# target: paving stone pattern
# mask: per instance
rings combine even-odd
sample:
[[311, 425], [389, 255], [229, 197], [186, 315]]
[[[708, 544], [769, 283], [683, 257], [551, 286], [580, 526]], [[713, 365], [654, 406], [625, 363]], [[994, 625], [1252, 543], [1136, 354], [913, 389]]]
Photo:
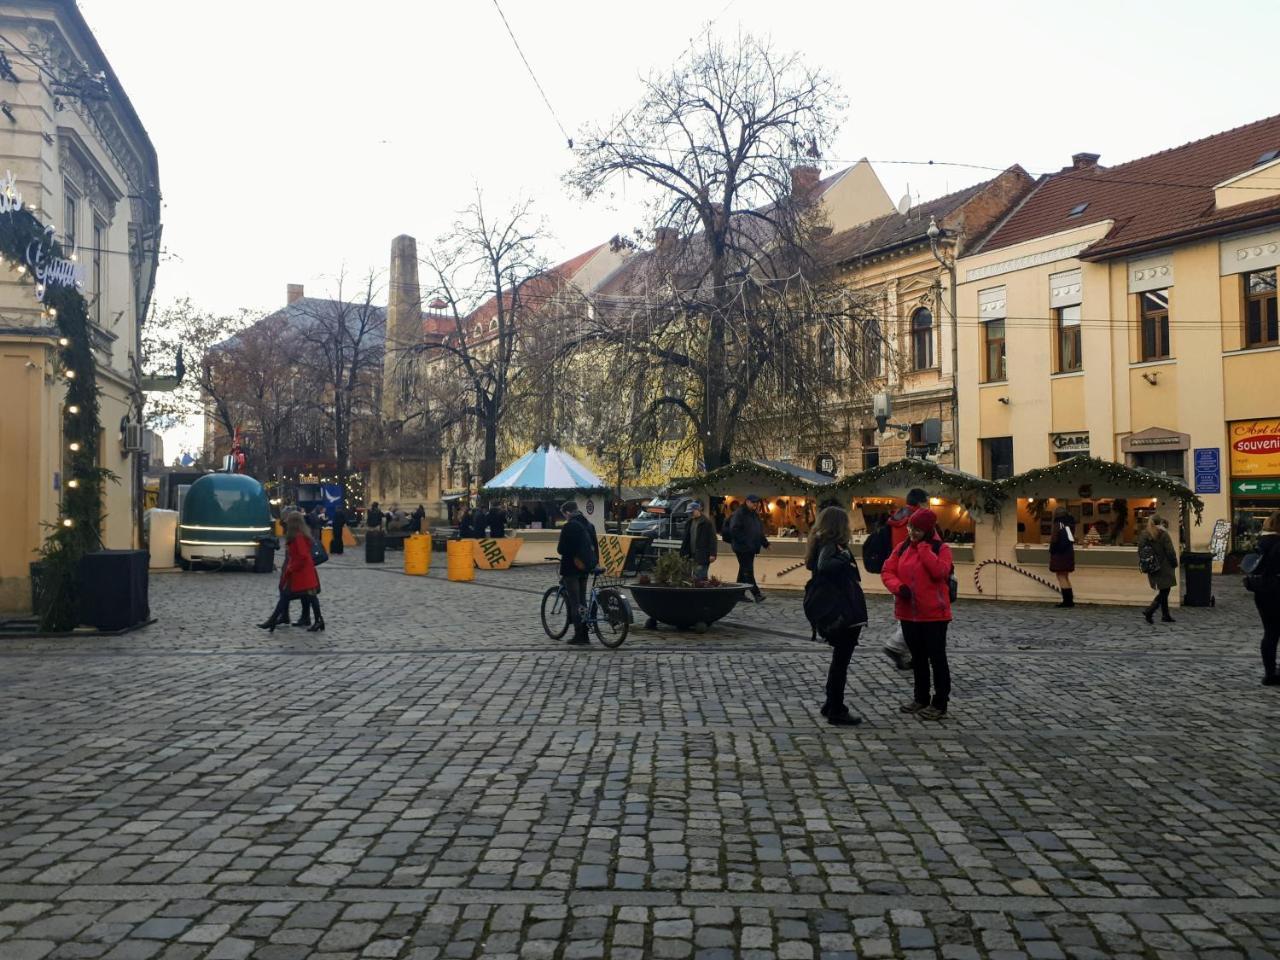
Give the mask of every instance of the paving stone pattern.
[[868, 719], [856, 730], [828, 728], [818, 714], [827, 648], [811, 643], [794, 595], [740, 608], [706, 635], [638, 630], [619, 651], [552, 644], [540, 630], [536, 603], [552, 574], [544, 567], [481, 574], [469, 585], [366, 566], [350, 554], [322, 568], [327, 632], [255, 629], [273, 603], [273, 578], [233, 572], [154, 576], [152, 628], [117, 638], [3, 641], [0, 663], [0, 959], [98, 957], [114, 960], [275, 960], [381, 958], [945, 958], [1280, 958], [1280, 691], [1258, 686], [1256, 617], [1234, 581], [1217, 582], [1218, 607], [1177, 611], [1178, 624], [1148, 627], [1133, 609], [961, 602], [951, 644], [956, 689], [949, 718], [935, 725], [897, 713], [908, 685], [876, 648], [892, 629], [887, 601], [871, 598], [872, 630], [854, 659], [848, 702]]

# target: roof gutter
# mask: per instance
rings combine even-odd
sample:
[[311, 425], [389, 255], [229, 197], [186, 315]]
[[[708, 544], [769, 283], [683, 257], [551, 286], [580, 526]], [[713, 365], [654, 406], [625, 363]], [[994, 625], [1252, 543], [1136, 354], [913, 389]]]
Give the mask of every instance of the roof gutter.
[[1163, 249], [1171, 244], [1216, 236], [1250, 226], [1264, 226], [1280, 222], [1280, 208], [1274, 208], [1264, 211], [1259, 211], [1161, 236], [1118, 246], [1101, 246], [1095, 251], [1087, 249], [1078, 253], [1078, 259], [1088, 262], [1096, 262]]

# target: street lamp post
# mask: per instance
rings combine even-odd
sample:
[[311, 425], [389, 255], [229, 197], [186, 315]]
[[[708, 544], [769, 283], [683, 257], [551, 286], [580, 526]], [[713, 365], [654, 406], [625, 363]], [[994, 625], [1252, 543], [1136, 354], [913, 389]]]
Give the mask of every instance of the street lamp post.
[[[932, 255], [949, 274], [949, 303], [952, 365], [951, 376], [951, 404], [952, 438], [951, 450], [953, 466], [959, 467], [958, 451], [959, 441], [958, 406], [958, 334], [957, 311], [957, 272], [954, 256], [948, 257], [941, 249], [940, 240], [945, 236], [945, 232], [937, 223], [935, 218], [931, 216], [927, 234]], [[941, 304], [941, 290], [938, 289], [937, 303]]]

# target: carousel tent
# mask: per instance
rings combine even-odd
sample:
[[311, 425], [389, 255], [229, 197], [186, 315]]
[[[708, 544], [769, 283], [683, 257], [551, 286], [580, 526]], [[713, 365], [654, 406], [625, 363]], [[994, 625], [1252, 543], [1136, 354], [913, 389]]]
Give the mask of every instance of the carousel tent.
[[489, 496], [521, 500], [551, 500], [575, 498], [590, 521], [598, 528], [603, 529], [604, 507], [604, 496], [610, 489], [602, 479], [567, 453], [551, 444], [537, 448], [508, 466], [481, 488], [481, 493]]

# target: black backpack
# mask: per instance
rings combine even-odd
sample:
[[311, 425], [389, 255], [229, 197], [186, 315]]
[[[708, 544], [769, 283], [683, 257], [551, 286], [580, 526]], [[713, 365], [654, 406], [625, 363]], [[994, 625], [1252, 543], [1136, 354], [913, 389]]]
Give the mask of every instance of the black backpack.
[[887, 526], [882, 526], [868, 536], [863, 546], [863, 564], [867, 571], [874, 574], [879, 574], [892, 551], [892, 530]]
[[835, 572], [814, 573], [805, 587], [803, 606], [804, 613], [812, 628], [814, 640], [819, 636], [825, 637], [842, 629], [865, 625], [867, 621], [866, 605], [860, 586], [860, 580], [856, 565], [852, 564]]

